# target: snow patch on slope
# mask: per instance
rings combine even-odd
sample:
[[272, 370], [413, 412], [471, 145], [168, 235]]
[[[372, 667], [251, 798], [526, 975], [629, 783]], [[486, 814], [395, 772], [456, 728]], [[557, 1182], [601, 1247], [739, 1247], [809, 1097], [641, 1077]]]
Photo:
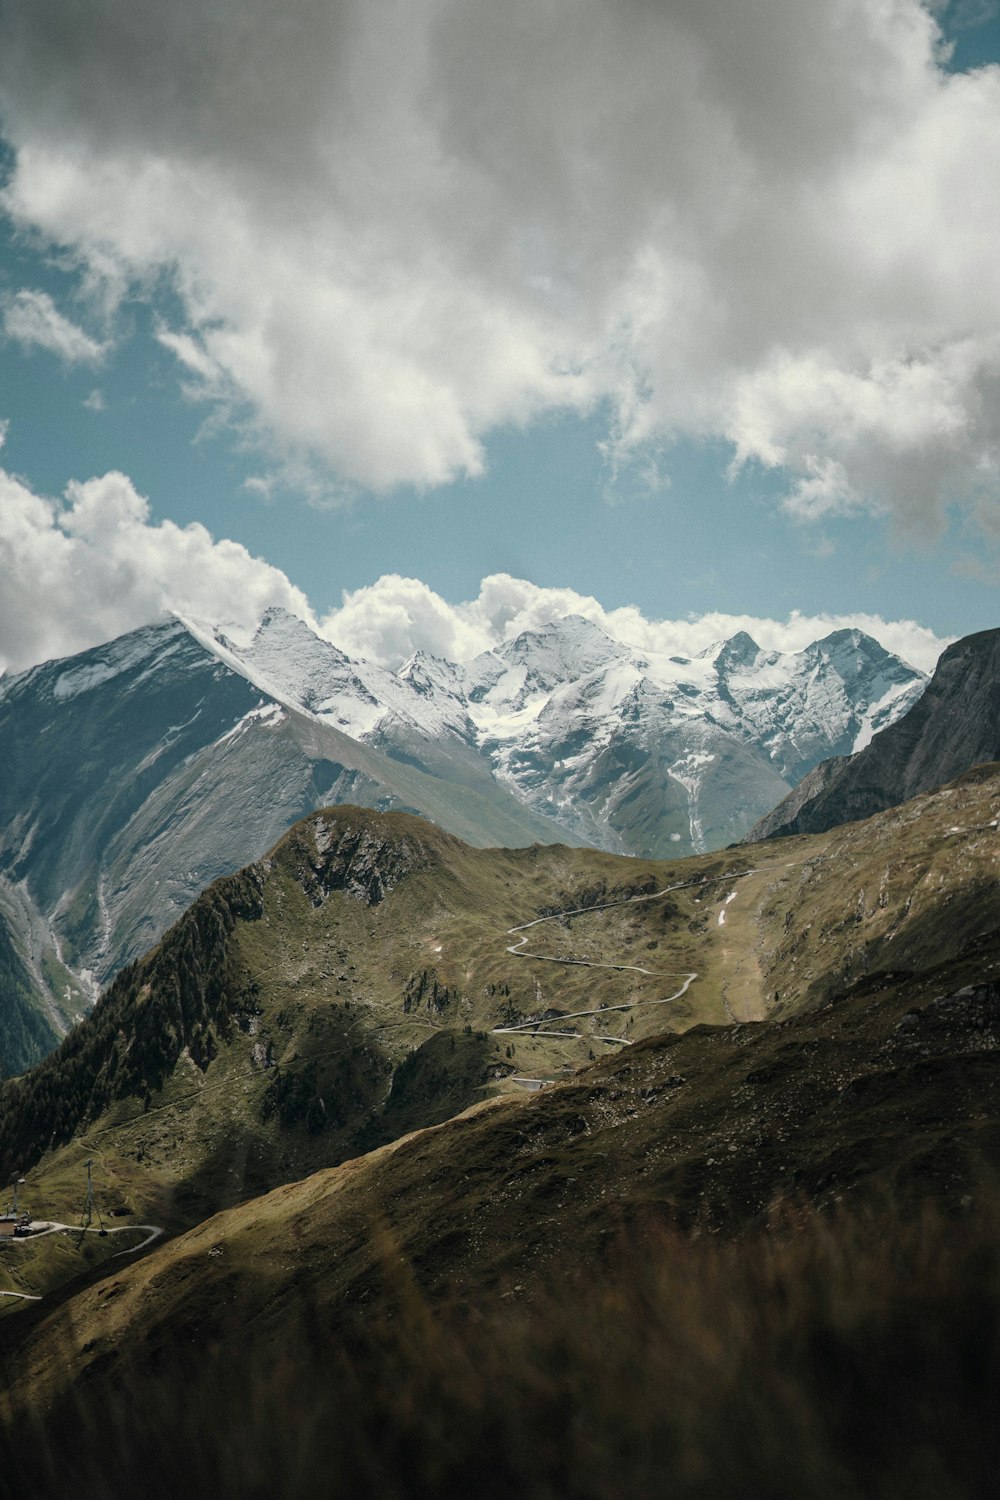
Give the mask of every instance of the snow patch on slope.
[[705, 852], [703, 822], [699, 807], [699, 801], [705, 768], [715, 760], [714, 754], [701, 751], [693, 751], [675, 761], [666, 773], [685, 790], [688, 800], [688, 812], [691, 847], [694, 853]]

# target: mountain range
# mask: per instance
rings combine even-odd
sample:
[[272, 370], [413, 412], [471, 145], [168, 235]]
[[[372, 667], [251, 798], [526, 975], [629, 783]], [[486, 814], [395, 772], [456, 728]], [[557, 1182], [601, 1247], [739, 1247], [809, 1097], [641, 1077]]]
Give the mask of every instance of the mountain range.
[[283, 610], [270, 610], [247, 647], [239, 648], [220, 635], [203, 635], [204, 643], [270, 695], [434, 775], [481, 777], [484, 771], [523, 805], [555, 823], [569, 839], [613, 852], [663, 857], [717, 848], [746, 832], [761, 810], [829, 755], [855, 752], [917, 700], [927, 679], [858, 630], [840, 630], [796, 653], [763, 652], [745, 631], [693, 657], [642, 654], [582, 617], [569, 615], [460, 664], [416, 652], [394, 672], [347, 658]]
[[839, 631], [797, 653], [764, 652], [744, 633], [694, 657], [647, 657], [575, 615], [518, 637], [464, 664], [416, 653], [396, 671], [349, 658], [286, 611], [271, 609], [243, 644], [199, 624], [171, 618], [74, 657], [0, 680], [0, 759], [8, 771], [0, 792], [0, 1069], [14, 1074], [45, 1053], [122, 965], [142, 955], [211, 880], [259, 856], [292, 822], [313, 807], [342, 802], [417, 812], [475, 845], [588, 844], [613, 852], [660, 858], [709, 850], [738, 839], [821, 759], [861, 747], [919, 698], [927, 680], [859, 631]]

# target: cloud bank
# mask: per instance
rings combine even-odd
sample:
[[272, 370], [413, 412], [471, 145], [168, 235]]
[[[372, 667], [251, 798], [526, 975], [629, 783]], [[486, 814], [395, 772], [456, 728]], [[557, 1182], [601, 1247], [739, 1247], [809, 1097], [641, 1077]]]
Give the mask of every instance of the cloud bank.
[[569, 613], [582, 614], [619, 639], [647, 652], [691, 653], [745, 628], [766, 648], [797, 649], [843, 625], [858, 625], [917, 666], [930, 669], [946, 642], [912, 621], [887, 622], [877, 616], [794, 615], [784, 621], [718, 614], [680, 621], [649, 621], [635, 607], [606, 611], [597, 600], [568, 589], [546, 588], [500, 573], [483, 579], [477, 599], [452, 605], [419, 580], [387, 574], [370, 586], [343, 594], [342, 606], [317, 620], [305, 595], [282, 572], [229, 539], [215, 540], [201, 524], [152, 523], [149, 504], [125, 475], [115, 472], [70, 485], [59, 501], [36, 495], [24, 482], [0, 468], [0, 672], [10, 672], [94, 646], [172, 611], [222, 627], [232, 635], [247, 637], [270, 604], [281, 604], [349, 654], [396, 667], [418, 648], [451, 660], [464, 660]]
[[0, 670], [16, 671], [40, 661], [74, 653], [155, 620], [165, 609], [209, 619], [237, 630], [253, 626], [269, 603], [277, 602], [309, 621], [312, 617], [305, 597], [279, 570], [251, 556], [242, 545], [228, 540], [214, 541], [203, 525], [150, 524], [148, 504], [125, 475], [115, 472], [70, 486], [61, 502], [39, 497], [12, 475], [0, 469]]
[[947, 75], [934, 16], [915, 0], [772, 0], [766, 7], [721, 0], [511, 0], [492, 6], [453, 0], [184, 0], [12, 0], [0, 14], [0, 121], [17, 158], [2, 201], [10, 215], [79, 255], [91, 281], [134, 287], [169, 272], [183, 316], [160, 333], [190, 385], [253, 418], [277, 455], [377, 490], [406, 482], [428, 486], [482, 471], [486, 434], [552, 410], [609, 410], [609, 451], [618, 463], [684, 433], [727, 438], [735, 462], [785, 470], [788, 506], [805, 518], [866, 508], [889, 509], [905, 527], [934, 533], [952, 503], [995, 531], [1000, 440], [1000, 69]]
[[930, 672], [947, 642], [913, 620], [887, 621], [880, 616], [861, 613], [848, 615], [792, 613], [786, 620], [714, 612], [681, 620], [648, 620], [635, 606], [607, 610], [594, 598], [569, 589], [545, 588], [501, 573], [483, 579], [477, 599], [452, 606], [421, 581], [387, 574], [366, 588], [344, 593], [342, 606], [319, 622], [319, 631], [350, 655], [367, 657], [394, 668], [416, 649], [453, 660], [463, 660], [497, 646], [526, 630], [537, 630], [568, 614], [583, 615], [615, 638], [646, 654], [691, 655], [745, 630], [766, 650], [796, 651], [839, 628], [860, 628], [915, 666]]

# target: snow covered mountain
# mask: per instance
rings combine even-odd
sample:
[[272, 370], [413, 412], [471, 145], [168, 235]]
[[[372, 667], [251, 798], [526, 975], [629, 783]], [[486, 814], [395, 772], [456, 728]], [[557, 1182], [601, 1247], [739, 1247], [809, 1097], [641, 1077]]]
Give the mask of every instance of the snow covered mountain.
[[540, 630], [528, 631], [467, 663], [452, 663], [418, 652], [396, 672], [345, 656], [284, 610], [270, 609], [247, 647], [206, 632], [203, 643], [273, 698], [293, 705], [400, 760], [467, 787], [500, 786], [575, 839], [624, 854], [699, 853], [739, 839], [822, 759], [857, 750], [912, 705], [924, 689], [925, 677], [859, 630], [839, 630], [799, 652], [764, 651], [744, 632], [693, 657], [644, 655], [577, 615], [567, 615]]
[[[54, 1033], [83, 1010], [98, 984], [151, 945], [209, 881], [260, 856], [291, 823], [318, 804], [344, 802], [417, 811], [472, 843], [586, 842], [616, 852], [667, 856], [699, 852], [738, 840], [822, 759], [859, 749], [922, 693], [925, 678], [859, 631], [840, 631], [794, 655], [762, 651], [744, 634], [693, 657], [646, 657], [579, 616], [566, 617], [461, 664], [417, 653], [397, 671], [349, 658], [283, 609], [270, 609], [250, 641], [242, 645], [201, 624], [170, 618], [101, 647], [0, 681], [0, 922], [25, 1037], [23, 994], [31, 986]], [[4, 992], [0, 965], [0, 1072], [3, 1067]]]
[[579, 616], [567, 616], [538, 631], [526, 632], [464, 665], [417, 653], [395, 673], [366, 662], [352, 661], [283, 610], [268, 611], [250, 645], [242, 648], [207, 632], [204, 643], [268, 694], [436, 776], [471, 786], [500, 785], [526, 806], [560, 826], [570, 837], [617, 852], [656, 855], [696, 853], [737, 840], [821, 760], [860, 749], [917, 701], [927, 679], [860, 631], [840, 630], [797, 653], [765, 652], [744, 632], [694, 657], [644, 655]]
[[610, 849], [647, 855], [703, 851], [739, 839], [755, 819], [754, 808], [767, 809], [824, 757], [862, 747], [877, 730], [907, 710], [923, 690], [925, 678], [859, 631], [839, 631], [797, 653], [763, 652], [745, 632], [694, 657], [648, 657], [608, 637], [589, 621], [569, 616], [541, 632], [524, 635], [471, 663], [467, 673], [469, 710], [496, 775], [536, 809], [556, 818], [580, 837]]

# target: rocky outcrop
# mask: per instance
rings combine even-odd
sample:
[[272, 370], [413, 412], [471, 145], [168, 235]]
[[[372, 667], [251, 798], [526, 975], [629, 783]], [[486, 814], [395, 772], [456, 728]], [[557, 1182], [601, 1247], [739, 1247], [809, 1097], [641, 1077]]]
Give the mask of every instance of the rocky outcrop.
[[400, 830], [412, 825], [411, 819], [373, 818], [358, 808], [324, 809], [305, 824], [312, 838], [298, 830], [283, 844], [293, 863], [295, 876], [315, 906], [319, 906], [333, 891], [343, 891], [370, 906], [380, 904], [406, 874], [427, 864], [422, 840]]

